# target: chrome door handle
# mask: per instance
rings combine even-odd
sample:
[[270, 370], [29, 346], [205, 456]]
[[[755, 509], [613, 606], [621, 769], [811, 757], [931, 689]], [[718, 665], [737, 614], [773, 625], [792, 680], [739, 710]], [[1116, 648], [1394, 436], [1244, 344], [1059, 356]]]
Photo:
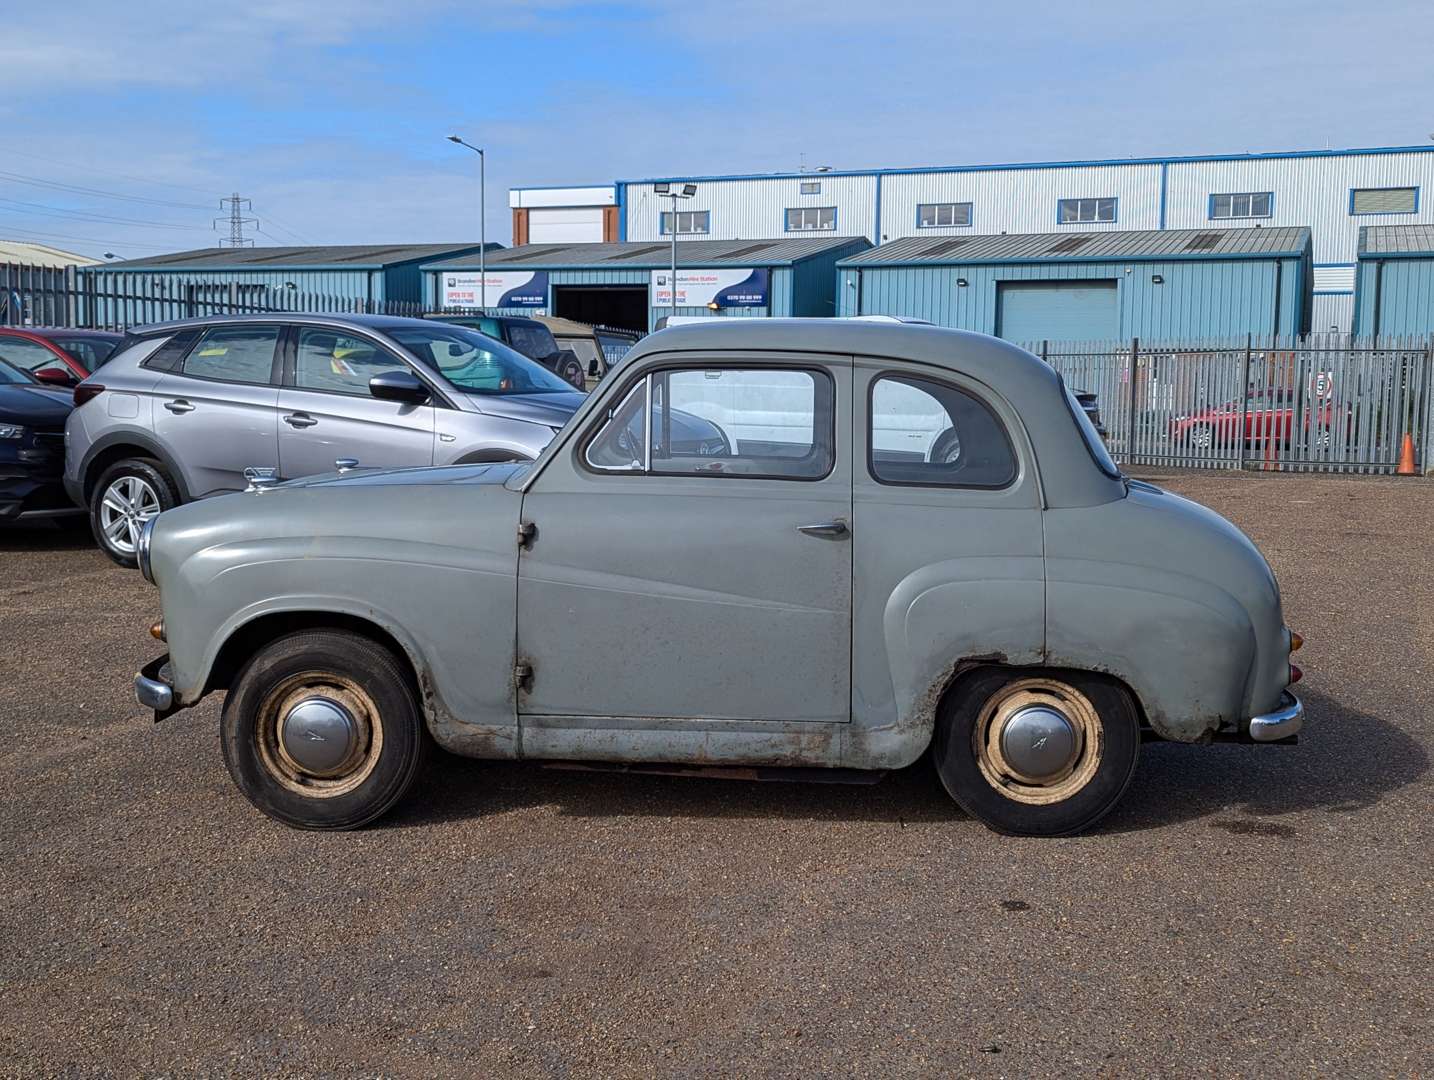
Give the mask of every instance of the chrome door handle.
[[194, 410], [195, 406], [186, 400], [181, 398], [172, 400], [164, 403], [164, 407], [175, 414], [180, 414], [189, 412]]
[[840, 519], [830, 522], [799, 526], [797, 527], [798, 531], [804, 534], [823, 538], [838, 539], [848, 536], [850, 532], [848, 524]]
[[319, 422], [305, 413], [299, 412], [285, 415], [281, 418], [287, 423], [294, 428], [307, 428], [315, 425]]

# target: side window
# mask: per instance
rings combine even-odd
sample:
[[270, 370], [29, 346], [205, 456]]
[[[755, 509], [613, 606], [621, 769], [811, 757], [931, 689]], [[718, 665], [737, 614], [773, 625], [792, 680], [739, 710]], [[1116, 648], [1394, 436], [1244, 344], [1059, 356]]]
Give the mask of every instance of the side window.
[[823, 371], [764, 368], [672, 369], [650, 374], [631, 391], [589, 444], [587, 463], [599, 469], [677, 475], [815, 480], [827, 476], [834, 464], [834, 395], [832, 379]]
[[300, 329], [295, 364], [295, 388], [361, 395], [369, 394], [368, 386], [370, 378], [383, 373], [409, 370], [409, 366], [397, 357], [368, 340], [321, 328], [305, 327]]
[[1004, 488], [1014, 480], [1018, 469], [1013, 448], [1003, 425], [990, 408], [973, 395], [940, 381], [902, 375], [882, 375], [872, 385], [869, 420], [870, 472], [877, 481], [890, 484], [985, 488]]
[[31, 373], [46, 368], [51, 368], [68, 371], [62, 361], [49, 349], [33, 341], [5, 336], [0, 336], [0, 357], [13, 365]]
[[531, 327], [519, 324], [510, 327], [510, 346], [527, 357], [538, 360], [548, 357], [557, 352], [558, 348], [551, 332], [544, 326]]
[[186, 375], [239, 383], [260, 384], [270, 383], [275, 348], [279, 335], [278, 326], [258, 326], [241, 324], [218, 327], [208, 330], [184, 359], [181, 370]]

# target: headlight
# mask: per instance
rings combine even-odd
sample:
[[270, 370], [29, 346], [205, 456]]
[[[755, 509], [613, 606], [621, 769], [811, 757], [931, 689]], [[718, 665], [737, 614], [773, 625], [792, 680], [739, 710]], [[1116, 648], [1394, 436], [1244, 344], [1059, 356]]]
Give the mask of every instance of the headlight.
[[151, 546], [153, 529], [158, 515], [148, 520], [142, 525], [136, 545], [136, 554], [137, 566], [145, 580], [153, 584], [155, 583], [152, 575], [151, 558]]
[[24, 437], [26, 433], [26, 429], [22, 426], [18, 425], [6, 425], [0, 424], [0, 439], [20, 439]]

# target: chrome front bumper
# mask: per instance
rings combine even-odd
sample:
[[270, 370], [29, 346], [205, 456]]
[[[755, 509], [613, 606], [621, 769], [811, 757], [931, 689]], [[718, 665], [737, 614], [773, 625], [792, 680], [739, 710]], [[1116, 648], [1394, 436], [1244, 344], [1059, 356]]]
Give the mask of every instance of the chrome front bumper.
[[1280, 707], [1272, 712], [1252, 717], [1249, 723], [1249, 736], [1252, 741], [1263, 743], [1280, 741], [1297, 735], [1303, 725], [1303, 707], [1301, 701], [1287, 690], [1282, 693]]
[[137, 699], [142, 706], [153, 710], [156, 722], [177, 711], [173, 686], [167, 681], [168, 671], [168, 654], [148, 663], [134, 676], [134, 686]]

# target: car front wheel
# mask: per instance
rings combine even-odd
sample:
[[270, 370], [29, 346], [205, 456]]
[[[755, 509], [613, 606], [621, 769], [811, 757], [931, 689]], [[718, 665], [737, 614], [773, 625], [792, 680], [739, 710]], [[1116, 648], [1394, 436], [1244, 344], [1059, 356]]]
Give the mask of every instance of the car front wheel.
[[394, 653], [368, 638], [345, 630], [301, 631], [278, 639], [251, 658], [227, 697], [220, 727], [224, 760], [235, 783], [258, 810], [286, 824], [303, 829], [339, 830], [356, 828], [373, 821], [395, 806], [411, 787], [427, 755], [429, 742], [411, 680]]
[[1141, 741], [1139, 715], [1130, 694], [1116, 682], [1092, 674], [991, 671], [975, 675], [946, 698], [939, 721], [933, 753], [938, 773], [948, 792], [963, 809], [995, 831], [1014, 835], [1055, 836], [1077, 833], [1092, 826], [1116, 804], [1133, 777]]

